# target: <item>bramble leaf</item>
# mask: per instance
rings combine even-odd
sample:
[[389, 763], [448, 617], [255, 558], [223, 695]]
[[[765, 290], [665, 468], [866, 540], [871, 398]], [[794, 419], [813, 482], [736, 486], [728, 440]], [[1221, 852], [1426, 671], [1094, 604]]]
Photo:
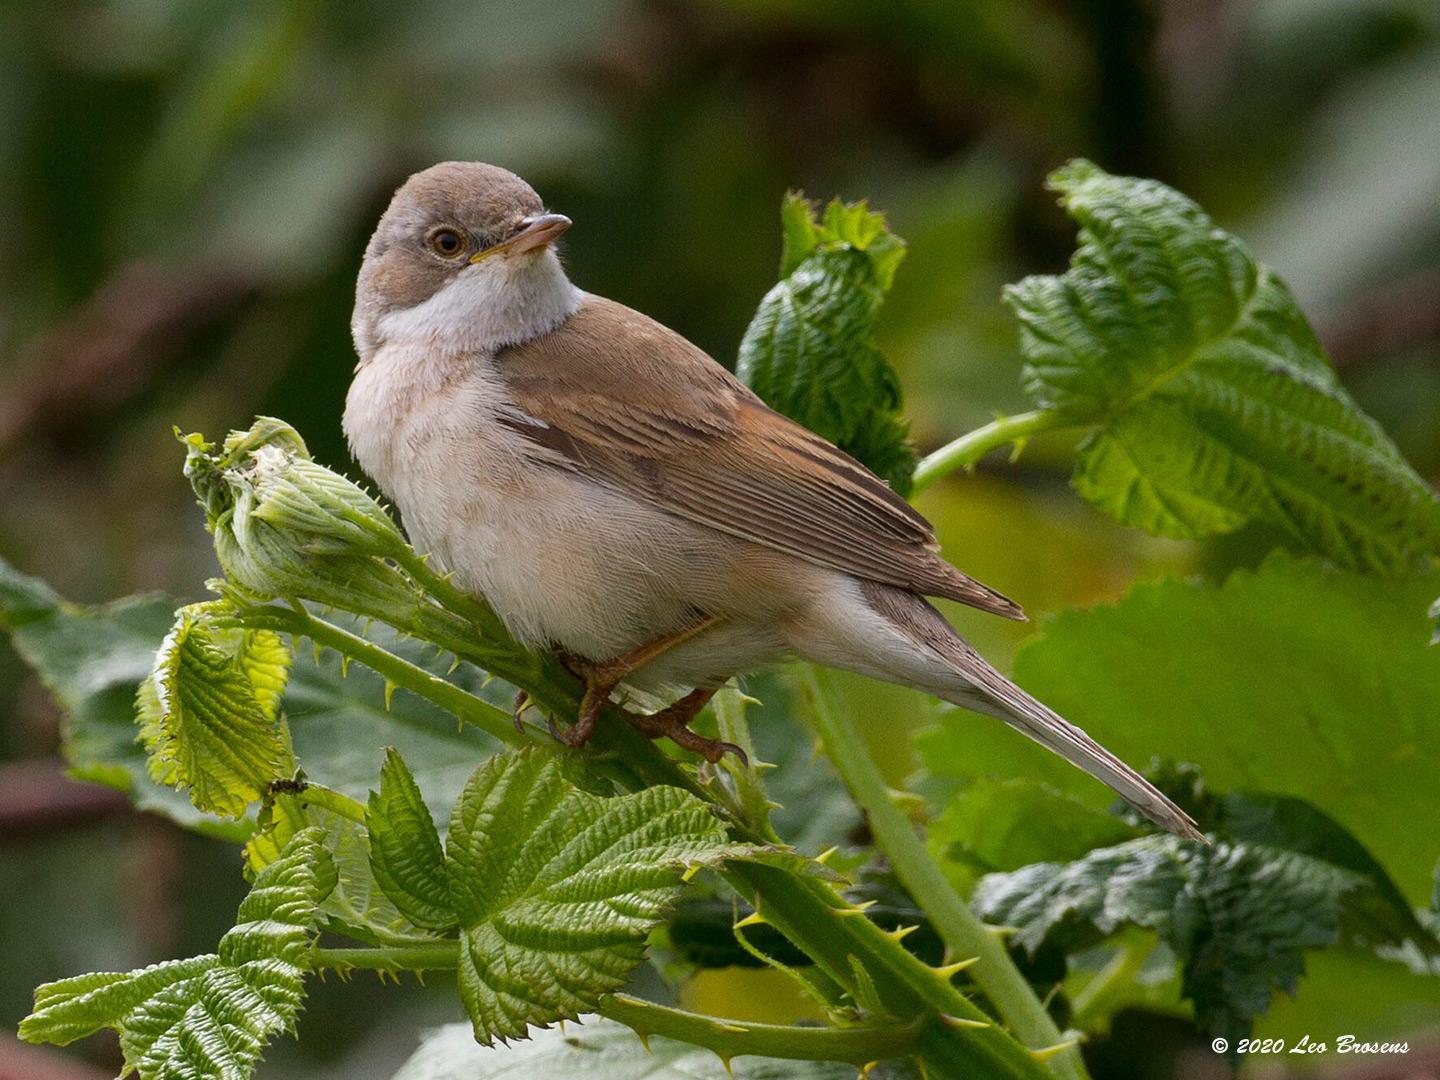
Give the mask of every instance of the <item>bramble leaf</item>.
[[[1198, 1019], [1214, 1034], [1236, 1039], [1249, 1034], [1254, 1019], [1268, 1010], [1274, 991], [1293, 993], [1304, 970], [1303, 952], [1343, 942], [1358, 947], [1400, 949], [1424, 958], [1440, 955], [1440, 941], [1423, 925], [1380, 865], [1337, 823], [1300, 799], [1234, 792], [1212, 797], [1201, 784], [1188, 787], [1201, 825], [1215, 840], [1214, 846], [1193, 845], [1169, 836], [1150, 836], [1095, 850], [1069, 863], [1043, 862], [980, 879], [971, 902], [984, 919], [1014, 928], [1014, 940], [1033, 953], [1045, 943], [1073, 953], [1129, 925], [1156, 930], [1182, 963], [1182, 993], [1194, 1002]], [[1199, 774], [1187, 769], [1183, 779], [1192, 780]]]
[[1037, 861], [1077, 859], [1092, 849], [1117, 843], [1134, 837], [1137, 831], [1122, 819], [1092, 807], [1036, 781], [1022, 778], [999, 780], [981, 776], [952, 798], [927, 830], [927, 844], [933, 857], [964, 895], [984, 873], [1017, 869]]
[[43, 985], [35, 991], [35, 1009], [20, 1025], [21, 1038], [62, 1045], [106, 1027], [119, 1032], [126, 1073], [137, 1072], [141, 1080], [187, 1077], [247, 1078], [270, 1036], [292, 1026], [304, 995], [305, 955], [315, 930], [319, 905], [334, 884], [334, 872], [319, 829], [308, 829], [296, 835], [280, 858], [261, 872], [239, 910], [236, 924], [222, 939], [217, 953], [162, 963], [128, 973], [94, 973]]
[[137, 693], [141, 738], [148, 752], [151, 776], [159, 783], [187, 789], [196, 808], [238, 819], [293, 762], [288, 730], [278, 711], [290, 663], [289, 650], [274, 631], [218, 627], [212, 617], [229, 609], [222, 601], [182, 607], [176, 614], [176, 622], [156, 653], [153, 671]]
[[1028, 277], [1005, 292], [1020, 321], [1026, 392], [1038, 403], [1076, 421], [1100, 426], [1081, 446], [1072, 482], [1080, 494], [1121, 521], [1160, 535], [1194, 538], [1232, 531], [1253, 520], [1285, 533], [1292, 543], [1352, 568], [1392, 572], [1408, 567], [1419, 554], [1440, 552], [1440, 503], [1381, 430], [1347, 395], [1285, 284], [1188, 198], [1155, 181], [1111, 176], [1083, 159], [1052, 173], [1050, 183], [1080, 226], [1079, 247], [1065, 275]]
[[441, 838], [412, 774], [394, 748], [387, 750], [379, 791], [371, 794], [368, 805], [369, 861], [376, 882], [398, 910], [415, 926], [443, 930], [456, 926], [457, 918], [451, 902]]
[[523, 1036], [530, 1025], [542, 1026], [592, 1009], [601, 995], [619, 989], [642, 957], [644, 941], [676, 901], [685, 867], [712, 863], [729, 853], [721, 820], [701, 801], [678, 788], [654, 787], [620, 797], [602, 798], [575, 786], [556, 757], [526, 750], [497, 756], [477, 769], [453, 811], [445, 848], [451, 900], [461, 928], [458, 978], [461, 995], [480, 1043]]
[[[1060, 613], [1017, 653], [1015, 680], [1126, 760], [1146, 763], [1156, 751], [1199, 766], [1216, 790], [1259, 790], [1303, 799], [1339, 822], [1388, 870], [1412, 906], [1428, 897], [1438, 847], [1433, 832], [1413, 825], [1440, 817], [1440, 788], [1419, 778], [1440, 775], [1440, 727], [1435, 718], [1440, 696], [1440, 655], [1425, 641], [1425, 601], [1440, 591], [1440, 575], [1429, 573], [1389, 582], [1277, 553], [1255, 570], [1236, 571], [1220, 586], [1171, 579], [1136, 585], [1116, 604]], [[976, 775], [1028, 776], [1102, 809], [1111, 796], [1057, 758], [954, 713], [916, 741], [931, 773], [964, 781]]]
[[866, 204], [832, 201], [818, 220], [809, 201], [792, 192], [782, 206], [783, 251], [780, 282], [763, 298], [740, 344], [737, 373], [765, 402], [851, 453], [902, 493], [908, 491], [916, 457], [899, 413], [901, 400], [898, 376], [873, 341], [879, 309], [905, 251], [904, 242], [888, 230], [883, 215], [869, 210]]
[[24, 575], [0, 559], [0, 626], [8, 629], [15, 647], [64, 709], [63, 750], [73, 775], [127, 792], [138, 808], [166, 814], [186, 826], [234, 840], [243, 838], [245, 826], [198, 812], [184, 796], [151, 780], [143, 751], [135, 740], [135, 691], [153, 667], [156, 649], [174, 622], [175, 602], [159, 597], [137, 597], [93, 607], [71, 604], [38, 579]]

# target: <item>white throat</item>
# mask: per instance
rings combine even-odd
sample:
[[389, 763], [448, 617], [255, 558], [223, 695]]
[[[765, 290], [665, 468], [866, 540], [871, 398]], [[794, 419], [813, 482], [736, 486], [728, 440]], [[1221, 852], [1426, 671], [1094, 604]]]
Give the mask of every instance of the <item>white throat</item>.
[[436, 294], [414, 307], [387, 313], [376, 321], [370, 350], [362, 350], [361, 363], [367, 362], [374, 351], [391, 344], [417, 344], [447, 352], [493, 352], [529, 340], [559, 327], [578, 307], [584, 294], [569, 281], [554, 250], [547, 248], [536, 254], [511, 255], [499, 254], [465, 270]]

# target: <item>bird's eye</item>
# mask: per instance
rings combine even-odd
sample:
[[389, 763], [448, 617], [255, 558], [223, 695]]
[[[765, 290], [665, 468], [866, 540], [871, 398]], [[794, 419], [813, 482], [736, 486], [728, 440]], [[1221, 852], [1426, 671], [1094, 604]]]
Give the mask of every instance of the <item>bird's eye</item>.
[[441, 228], [432, 232], [428, 238], [429, 245], [436, 253], [445, 258], [453, 258], [462, 254], [466, 247], [465, 240], [458, 232], [450, 228]]

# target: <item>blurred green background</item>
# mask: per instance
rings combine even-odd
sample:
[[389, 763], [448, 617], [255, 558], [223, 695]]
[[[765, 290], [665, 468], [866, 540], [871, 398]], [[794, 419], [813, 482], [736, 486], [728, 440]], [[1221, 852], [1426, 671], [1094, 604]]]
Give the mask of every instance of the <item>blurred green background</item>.
[[[575, 223], [564, 254], [576, 282], [661, 318], [727, 362], [778, 265], [778, 204], [786, 189], [872, 200], [911, 247], [883, 316], [880, 342], [901, 373], [918, 443], [927, 450], [1003, 411], [1021, 409], [1014, 324], [998, 299], [1002, 283], [1063, 266], [1074, 236], [1042, 183], [1048, 169], [1081, 154], [1113, 171], [1158, 177], [1191, 195], [1289, 280], [1355, 394], [1426, 477], [1440, 477], [1440, 6], [1432, 0], [703, 0], [567, 0], [546, 4], [355, 0], [4, 0], [0, 23], [0, 554], [81, 601], [147, 590], [194, 597], [214, 567], [170, 426], [214, 434], [268, 412], [295, 423], [321, 461], [351, 469], [338, 421], [354, 358], [347, 328], [355, 272], [368, 231], [403, 177], [439, 159], [483, 159], [518, 171]], [[112, 1039], [76, 1047], [63, 1073], [58, 1051], [22, 1057], [10, 1034], [39, 980], [210, 949], [243, 889], [236, 853], [59, 785], [56, 710], [3, 644], [0, 651], [0, 1077], [99, 1078], [117, 1064]], [[1130, 581], [1167, 572], [1216, 574], [1254, 558], [1245, 534], [1208, 546], [1156, 541], [1109, 523], [1067, 492], [1068, 448], [1062, 440], [938, 485], [922, 498], [951, 559], [1038, 612], [1115, 597]], [[316, 991], [303, 1022], [304, 1043], [278, 1045], [260, 1076], [385, 1078], [413, 1047], [418, 1027], [459, 1015], [444, 990], [428, 997], [363, 983]], [[847, 680], [852, 703], [870, 717], [897, 780], [915, 764], [894, 730], [926, 717], [918, 696]], [[790, 988], [749, 977], [696, 986], [692, 1004], [730, 1014], [794, 1010]], [[1025, 628], [952, 612], [979, 645], [1003, 663]], [[1113, 1075], [1157, 1076], [1138, 1054], [1119, 1055]], [[1129, 1041], [1158, 1045], [1186, 1034], [1155, 1025]]]

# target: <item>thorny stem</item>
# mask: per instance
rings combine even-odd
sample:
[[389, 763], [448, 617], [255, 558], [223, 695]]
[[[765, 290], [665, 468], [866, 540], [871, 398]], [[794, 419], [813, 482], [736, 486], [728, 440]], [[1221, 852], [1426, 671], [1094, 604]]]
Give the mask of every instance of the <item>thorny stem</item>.
[[1008, 417], [1001, 417], [954, 440], [924, 458], [915, 469], [912, 480], [912, 491], [917, 492], [954, 470], [974, 464], [990, 451], [1012, 443], [1021, 444], [1031, 436], [1040, 432], [1070, 426], [1056, 411], [1040, 409]]
[[[919, 1019], [903, 1024], [808, 1027], [725, 1020], [652, 1003], [624, 994], [608, 995], [597, 1004], [596, 1013], [632, 1028], [644, 1040], [657, 1035], [711, 1050], [726, 1060], [745, 1055], [787, 1059], [846, 1062], [857, 1065], [914, 1055], [922, 1023]], [[424, 945], [370, 948], [312, 948], [309, 955], [310, 966], [346, 972], [363, 969], [395, 974], [407, 971], [452, 970], [458, 964], [458, 943], [452, 939]]]
[[263, 628], [305, 637], [361, 663], [383, 677], [391, 684], [411, 691], [511, 746], [524, 746], [530, 741], [514, 727], [510, 713], [372, 643], [366, 639], [302, 610], [268, 605], [245, 610], [242, 614], [244, 624], [252, 628]]
[[[1038, 1052], [1063, 1042], [1061, 1033], [1007, 953], [1002, 940], [973, 913], [943, 875], [903, 812], [896, 806], [880, 772], [848, 714], [836, 708], [826, 675], [807, 665], [802, 682], [823, 747], [866, 816], [878, 848], [885, 853], [900, 880], [928, 916], [950, 952], [957, 959], [979, 958], [968, 972], [1025, 1045]], [[1058, 1076], [1079, 1080], [1086, 1075], [1078, 1050], [1072, 1047], [1050, 1058], [1051, 1070]]]

